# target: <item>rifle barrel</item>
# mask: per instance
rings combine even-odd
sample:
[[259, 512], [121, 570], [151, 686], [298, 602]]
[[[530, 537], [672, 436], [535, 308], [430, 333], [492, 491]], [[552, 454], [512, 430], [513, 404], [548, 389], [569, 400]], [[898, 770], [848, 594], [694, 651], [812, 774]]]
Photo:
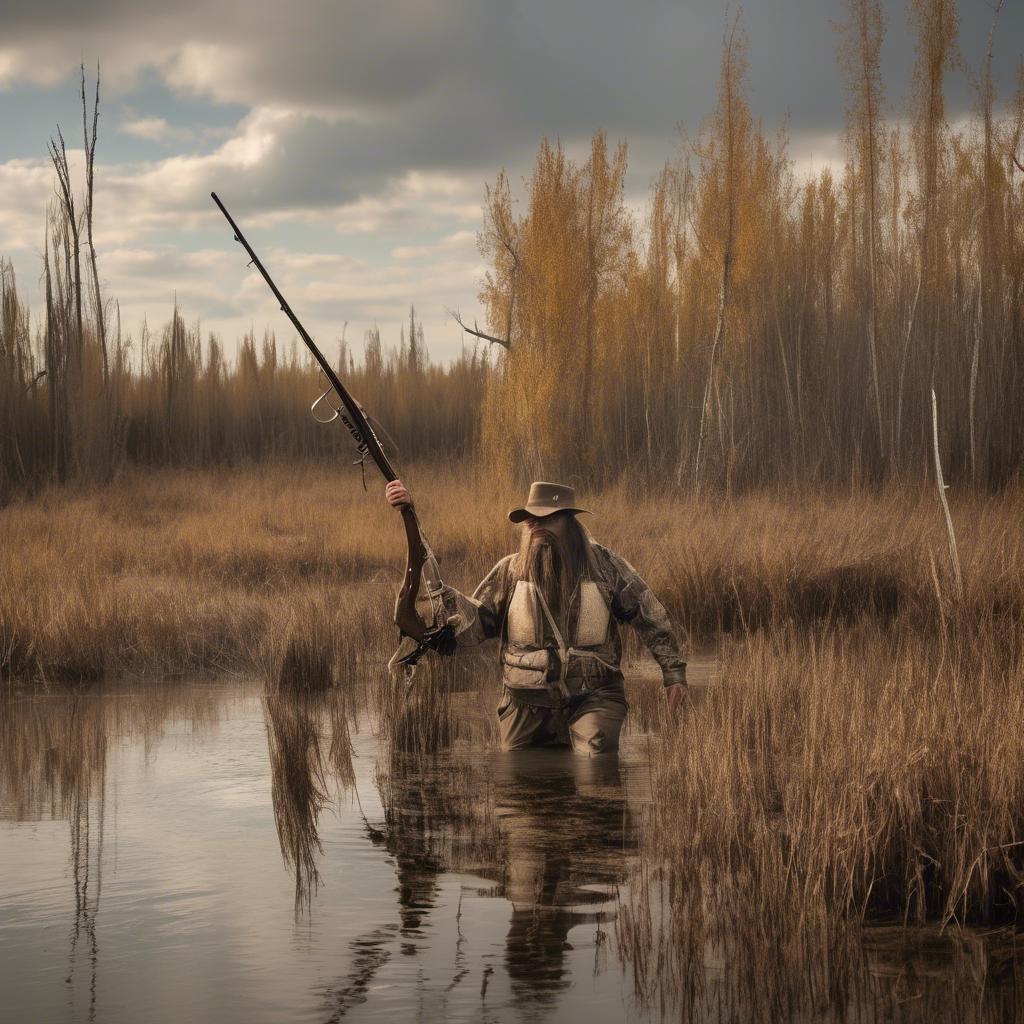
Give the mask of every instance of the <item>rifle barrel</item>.
[[341, 418], [357, 443], [359, 451], [368, 451], [388, 483], [397, 479], [397, 475], [361, 408], [344, 386], [331, 366], [296, 316], [238, 226], [216, 193], [211, 191], [211, 196], [233, 230], [235, 240], [241, 244], [279, 303], [281, 311], [287, 316], [312, 354], [347, 410], [348, 416], [341, 414]]

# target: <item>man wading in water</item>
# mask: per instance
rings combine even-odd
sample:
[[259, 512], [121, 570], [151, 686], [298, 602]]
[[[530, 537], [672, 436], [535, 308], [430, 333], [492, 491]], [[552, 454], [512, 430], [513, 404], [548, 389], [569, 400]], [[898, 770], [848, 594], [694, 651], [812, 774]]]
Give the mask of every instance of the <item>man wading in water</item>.
[[[524, 524], [519, 551], [500, 560], [469, 597], [447, 586], [442, 598], [454, 629], [457, 648], [472, 646], [492, 637], [500, 637], [504, 692], [497, 711], [502, 748], [507, 750], [538, 746], [570, 746], [580, 754], [615, 753], [627, 708], [623, 681], [618, 621], [631, 624], [661, 666], [669, 706], [675, 710], [687, 700], [685, 664], [664, 607], [629, 563], [592, 539], [575, 516], [588, 510], [576, 507], [574, 489], [558, 483], [533, 482], [526, 505], [509, 512], [511, 522]], [[396, 508], [412, 504], [412, 497], [399, 479], [386, 485], [386, 498]]]

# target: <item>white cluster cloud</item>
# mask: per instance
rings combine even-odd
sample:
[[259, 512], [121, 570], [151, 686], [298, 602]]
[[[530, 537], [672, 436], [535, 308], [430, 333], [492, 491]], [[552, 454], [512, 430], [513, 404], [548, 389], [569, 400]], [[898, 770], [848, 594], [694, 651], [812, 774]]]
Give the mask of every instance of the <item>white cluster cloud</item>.
[[54, 180], [52, 165], [42, 160], [11, 160], [0, 164], [0, 253], [11, 256], [39, 252], [43, 250], [46, 205], [53, 196]]
[[190, 142], [196, 135], [191, 129], [172, 126], [164, 117], [149, 116], [147, 117], [126, 117], [119, 126], [119, 131], [126, 135], [153, 142], [168, 145], [178, 142]]
[[[0, 104], [19, 86], [53, 87], [81, 63], [102, 65], [103, 111], [121, 103], [120, 135], [164, 148], [162, 159], [105, 161], [101, 134], [96, 203], [101, 272], [127, 323], [169, 307], [176, 289], [182, 307], [233, 339], [248, 322], [281, 323], [276, 308], [244, 266], [209, 200], [209, 191], [218, 190], [247, 230], [273, 232], [288, 242], [271, 251], [294, 306], [308, 308], [318, 330], [367, 327], [376, 319], [393, 334], [415, 301], [442, 357], [458, 349], [459, 333], [443, 315], [449, 305], [472, 317], [481, 269], [475, 245], [484, 184], [505, 166], [517, 183], [544, 134], [581, 149], [597, 126], [631, 142], [630, 202], [641, 203], [649, 182], [674, 146], [677, 123], [694, 130], [714, 107], [723, 10], [713, 3], [623, 5], [615, 0], [523, 0], [515, 4], [476, 0], [340, 0], [334, 2], [258, 0], [180, 1], [7, 0], [0, 15]], [[768, 0], [747, 10], [754, 109], [771, 126], [787, 116], [797, 171], [841, 164], [842, 85], [834, 57], [833, 9], [801, 0]], [[0, 138], [0, 252], [18, 258], [23, 278], [37, 278], [46, 204], [52, 196], [52, 169], [46, 161], [6, 158]], [[222, 140], [174, 116], [174, 109], [141, 109], [135, 95], [154, 75], [179, 103], [238, 104], [245, 113]], [[886, 81], [897, 103], [911, 62], [900, 2], [886, 0], [890, 32]], [[1011, 39], [1024, 14], [1003, 13], [1000, 39]], [[963, 47], [969, 54], [980, 27], [965, 22]], [[336, 252], [325, 252], [325, 233], [338, 242]], [[69, 153], [78, 174], [82, 153]]]

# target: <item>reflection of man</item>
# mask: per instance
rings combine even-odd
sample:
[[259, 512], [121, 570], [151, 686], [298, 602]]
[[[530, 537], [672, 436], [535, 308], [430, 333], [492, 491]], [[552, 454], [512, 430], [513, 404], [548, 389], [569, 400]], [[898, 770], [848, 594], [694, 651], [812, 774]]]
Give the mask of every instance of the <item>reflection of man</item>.
[[[493, 637], [500, 638], [504, 691], [498, 714], [503, 749], [567, 744], [581, 754], [616, 752], [627, 707], [621, 670], [621, 643], [617, 623], [631, 624], [661, 666], [669, 707], [678, 708], [686, 699], [685, 665], [665, 609], [630, 563], [594, 541], [575, 517], [586, 510], [576, 506], [574, 489], [558, 483], [533, 482], [527, 504], [508, 513], [510, 521], [523, 524], [519, 551], [500, 560], [470, 597], [448, 587], [443, 599], [455, 621], [457, 646], [468, 647]], [[386, 496], [394, 507], [413, 503], [409, 492], [398, 479], [387, 485]]]
[[617, 759], [568, 760], [553, 751], [541, 757], [516, 753], [494, 767], [495, 812], [505, 842], [506, 896], [513, 906], [506, 941], [506, 965], [515, 993], [542, 1001], [551, 1000], [571, 983], [566, 957], [571, 929], [600, 921], [613, 889], [623, 878], [628, 816]]

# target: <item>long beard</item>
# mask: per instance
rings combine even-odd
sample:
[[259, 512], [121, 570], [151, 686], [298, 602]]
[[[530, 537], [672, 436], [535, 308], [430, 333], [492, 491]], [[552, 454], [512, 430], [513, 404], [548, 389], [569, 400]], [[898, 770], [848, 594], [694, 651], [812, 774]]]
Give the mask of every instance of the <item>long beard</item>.
[[543, 595], [553, 617], [563, 631], [571, 597], [577, 581], [579, 570], [563, 544], [550, 532], [541, 528], [525, 535], [520, 548], [519, 577], [535, 584]]

